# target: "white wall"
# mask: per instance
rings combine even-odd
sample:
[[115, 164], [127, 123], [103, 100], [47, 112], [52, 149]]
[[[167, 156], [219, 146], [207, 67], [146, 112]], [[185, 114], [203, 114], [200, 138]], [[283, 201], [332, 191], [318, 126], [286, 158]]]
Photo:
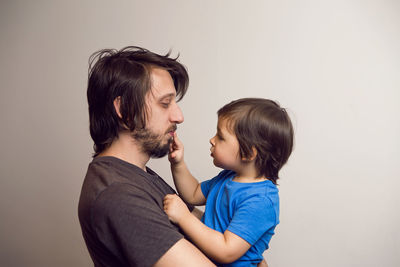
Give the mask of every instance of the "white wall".
[[[87, 60], [91, 53], [102, 48], [121, 48], [127, 45], [139, 45], [159, 53], [165, 53], [171, 48], [188, 68], [191, 80], [188, 93], [181, 104], [186, 120], [178, 131], [186, 146], [186, 158], [192, 170], [201, 180], [212, 177], [217, 171], [210, 158], [208, 141], [215, 131], [216, 110], [229, 101], [241, 97], [264, 97], [276, 100], [289, 109], [296, 127], [296, 147], [288, 165], [283, 169], [280, 183], [281, 203], [281, 222], [265, 256], [272, 267], [400, 266], [400, 217], [399, 213], [400, 143], [400, 5], [398, 1], [378, 0], [294, 1], [93, 1], [0, 1], [0, 120], [1, 124], [0, 177], [0, 261], [2, 266], [90, 266], [91, 262], [83, 242], [77, 217], [77, 205], [81, 185], [91, 153], [86, 100]], [[171, 183], [167, 159], [153, 161], [149, 164]]]

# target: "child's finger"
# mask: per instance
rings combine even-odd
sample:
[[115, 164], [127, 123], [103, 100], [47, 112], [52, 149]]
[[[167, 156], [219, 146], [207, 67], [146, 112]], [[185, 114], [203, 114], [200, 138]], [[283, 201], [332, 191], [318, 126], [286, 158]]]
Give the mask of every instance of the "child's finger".
[[182, 144], [182, 143], [178, 137], [176, 132], [174, 132], [174, 134], [173, 138], [174, 142], [177, 146], [181, 146]]

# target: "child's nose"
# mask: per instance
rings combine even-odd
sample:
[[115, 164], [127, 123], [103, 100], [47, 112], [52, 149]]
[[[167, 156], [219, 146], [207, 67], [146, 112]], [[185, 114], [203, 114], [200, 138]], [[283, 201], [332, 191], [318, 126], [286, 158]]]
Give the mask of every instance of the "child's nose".
[[215, 144], [214, 140], [215, 138], [215, 136], [213, 137], [209, 140], [209, 141], [212, 146], [216, 145]]

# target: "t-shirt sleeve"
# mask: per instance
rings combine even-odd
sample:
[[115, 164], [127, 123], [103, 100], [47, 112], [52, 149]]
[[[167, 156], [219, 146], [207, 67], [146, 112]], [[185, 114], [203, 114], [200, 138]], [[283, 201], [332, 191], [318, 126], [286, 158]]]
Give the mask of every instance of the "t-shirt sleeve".
[[201, 183], [201, 188], [202, 192], [206, 199], [207, 197], [213, 182], [213, 179], [210, 180], [204, 181]]
[[209, 180], [207, 180], [201, 183], [201, 188], [203, 195], [204, 195], [206, 199], [212, 187], [217, 183], [228, 176], [232, 175], [233, 173], [232, 171], [226, 170], [222, 170], [218, 175], [213, 178]]
[[273, 227], [277, 225], [278, 221], [277, 215], [274, 208], [272, 203], [269, 199], [261, 198], [253, 198], [255, 199], [250, 199], [240, 204], [238, 208], [235, 212], [233, 217], [227, 229], [231, 232], [239, 236], [245, 240], [250, 244], [253, 245], [269, 230]]
[[170, 248], [183, 237], [171, 223], [166, 215], [154, 199], [149, 194], [129, 185], [118, 185], [111, 186], [99, 196], [94, 207], [92, 220], [94, 228], [99, 239], [104, 245], [120, 258], [126, 259], [126, 264], [130, 266], [152, 266]]

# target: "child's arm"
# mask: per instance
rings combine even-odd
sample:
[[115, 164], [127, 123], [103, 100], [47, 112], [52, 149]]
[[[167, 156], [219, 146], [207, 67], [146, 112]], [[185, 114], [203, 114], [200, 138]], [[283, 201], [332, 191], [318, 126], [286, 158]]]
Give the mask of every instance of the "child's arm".
[[170, 147], [170, 152], [168, 157], [171, 164], [171, 169], [175, 185], [178, 192], [183, 199], [188, 203], [194, 205], [204, 205], [206, 200], [201, 190], [200, 184], [194, 176], [190, 173], [184, 160], [184, 146], [177, 136], [174, 132], [174, 140]]
[[164, 209], [171, 221], [177, 224], [194, 243], [198, 247], [210, 258], [221, 263], [230, 263], [240, 258], [251, 246], [250, 244], [240, 237], [227, 230], [223, 234], [206, 226], [193, 215], [190, 212], [182, 200], [176, 195], [167, 195], [164, 200]]

